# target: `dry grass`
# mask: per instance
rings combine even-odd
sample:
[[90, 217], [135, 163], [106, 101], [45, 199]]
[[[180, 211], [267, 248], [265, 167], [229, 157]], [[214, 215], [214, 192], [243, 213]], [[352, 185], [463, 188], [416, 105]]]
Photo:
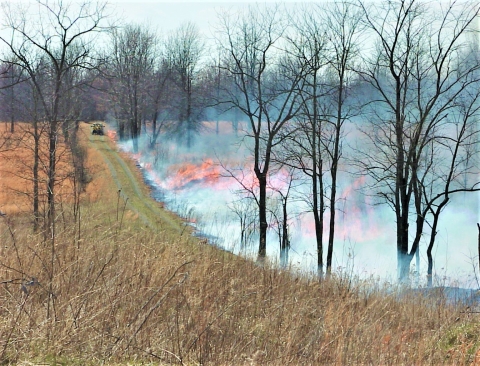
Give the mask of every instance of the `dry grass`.
[[[34, 147], [33, 130], [30, 124], [24, 123], [17, 123], [13, 134], [2, 131], [0, 138], [0, 211], [10, 215], [27, 214], [32, 211], [33, 181], [33, 165]], [[57, 201], [62, 202], [72, 202], [73, 183], [72, 179], [73, 169], [71, 163], [71, 155], [60, 135], [57, 148]], [[40, 205], [46, 205], [46, 183], [48, 160], [48, 137], [45, 131], [45, 125], [40, 125], [40, 146], [39, 155], [40, 159], [39, 166], [39, 195]]]
[[0, 358], [4, 363], [35, 364], [115, 364], [308, 365], [468, 365], [474, 363], [480, 337], [479, 323], [476, 317], [444, 302], [415, 296], [388, 295], [372, 283], [353, 283], [347, 278], [336, 277], [322, 281], [258, 265], [218, 250], [168, 226], [157, 229], [147, 227], [133, 215], [120, 226], [113, 184], [95, 151], [89, 151], [89, 162], [93, 179], [82, 206], [81, 235], [74, 229], [69, 208], [65, 205], [54, 246], [40, 235], [33, 235], [27, 227], [17, 224], [18, 218], [0, 218], [0, 308]]

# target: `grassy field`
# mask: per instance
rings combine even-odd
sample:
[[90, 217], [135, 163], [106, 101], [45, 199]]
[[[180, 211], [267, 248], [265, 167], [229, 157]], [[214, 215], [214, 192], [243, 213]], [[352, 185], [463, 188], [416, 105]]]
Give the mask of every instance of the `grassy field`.
[[[6, 157], [12, 152], [2, 154], [0, 162], [0, 211], [7, 213], [0, 218], [0, 360], [3, 364], [39, 365], [308, 365], [480, 365], [480, 326], [477, 313], [462, 306], [448, 304], [441, 298], [425, 298], [413, 293], [400, 296], [394, 292], [387, 293], [375, 283], [359, 282], [336, 276], [323, 281], [257, 264], [216, 249], [193, 237], [183, 222], [150, 199], [133, 162], [118, 153], [108, 137], [90, 136], [88, 125], [82, 125], [81, 138], [87, 153], [86, 160], [90, 181], [81, 197], [80, 216], [75, 216], [67, 195], [59, 207], [55, 241], [32, 232], [28, 211], [28, 196], [22, 196], [24, 202], [10, 190], [20, 185]], [[22, 154], [21, 147], [16, 147], [16, 154]]]

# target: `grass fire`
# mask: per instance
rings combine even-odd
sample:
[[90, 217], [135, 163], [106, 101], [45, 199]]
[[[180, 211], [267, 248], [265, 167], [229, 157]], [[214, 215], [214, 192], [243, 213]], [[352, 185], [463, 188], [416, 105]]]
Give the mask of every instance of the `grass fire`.
[[[0, 365], [70, 364], [75, 365], [399, 365], [480, 365], [480, 238], [479, 234], [480, 148], [480, 47], [478, 1], [429, 2], [422, 0], [371, 2], [362, 0], [274, 4], [219, 4], [213, 12], [208, 4], [183, 5], [155, 3], [135, 4], [122, 20], [116, 13], [126, 2], [40, 0], [10, 1], [0, 8], [0, 64]], [[181, 17], [201, 16], [203, 26], [165, 14], [181, 5]], [[135, 15], [146, 11], [154, 19], [133, 23]], [[152, 25], [155, 21], [176, 26], [161, 32]]]
[[[190, 235], [192, 229], [152, 200], [134, 161], [118, 153], [114, 142], [107, 136], [91, 136], [88, 124], [80, 124], [78, 139], [85, 152], [85, 167], [90, 178], [81, 195], [79, 209], [67, 195], [62, 200], [55, 243], [40, 230], [32, 234], [29, 210], [10, 209], [13, 200], [20, 207], [21, 201], [12, 194], [1, 195], [0, 208], [4, 214], [0, 219], [2, 284], [1, 291], [0, 357], [4, 363], [124, 364], [272, 364], [475, 364], [480, 346], [480, 334], [474, 308], [440, 293], [434, 297], [395, 291], [373, 281], [356, 281], [347, 275], [335, 274], [320, 281], [305, 273], [279, 269], [266, 262], [261, 265], [210, 246]], [[8, 165], [10, 153], [1, 153], [2, 168], [9, 167], [10, 176], [0, 175], [4, 193], [23, 185], [20, 173], [25, 165]], [[31, 154], [27, 147], [15, 148], [24, 163]], [[63, 154], [65, 168], [71, 165], [67, 154]], [[27, 208], [29, 200], [25, 194], [23, 206]], [[23, 136], [18, 125], [17, 132], [12, 136]], [[65, 186], [65, 194], [74, 188]], [[53, 249], [54, 261], [50, 261]]]

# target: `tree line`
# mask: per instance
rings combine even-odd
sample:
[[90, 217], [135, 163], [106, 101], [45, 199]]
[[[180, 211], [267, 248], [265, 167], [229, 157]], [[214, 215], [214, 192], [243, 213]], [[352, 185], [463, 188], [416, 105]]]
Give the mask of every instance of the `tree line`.
[[[247, 185], [235, 169], [227, 170], [255, 201], [259, 260], [266, 256], [267, 236], [272, 214], [268, 203], [275, 197], [283, 208], [275, 214], [282, 256], [287, 255], [289, 246], [289, 205], [296, 180], [307, 182], [304, 196], [314, 220], [318, 274], [331, 273], [338, 209], [340, 173], [346, 172], [366, 177], [365, 193], [375, 198], [376, 203], [390, 207], [395, 216], [398, 275], [401, 280], [407, 279], [413, 257], [418, 254], [420, 240], [427, 235], [428, 278], [431, 285], [433, 270], [433, 250], [441, 214], [453, 194], [478, 191], [478, 100], [479, 94], [478, 7], [475, 2], [456, 1], [434, 4], [418, 0], [395, 0], [372, 4], [362, 0], [304, 4], [293, 7], [280, 4], [251, 6], [241, 12], [221, 13], [209, 39], [202, 35], [195, 24], [187, 22], [165, 36], [142, 24], [110, 24], [106, 4], [87, 1], [77, 4], [37, 0], [34, 7], [10, 4], [3, 7], [3, 21], [8, 34], [0, 34], [2, 107], [0, 114], [9, 133], [14, 131], [16, 121], [28, 122], [35, 144], [31, 149], [36, 161], [31, 170], [31, 181], [34, 186], [33, 213], [37, 229], [41, 196], [46, 198], [44, 229], [55, 237], [55, 198], [57, 184], [58, 140], [63, 138], [74, 152], [79, 121], [112, 120], [120, 140], [132, 140], [134, 151], [140, 150], [140, 138], [147, 139], [147, 149], [154, 150], [160, 136], [167, 136], [190, 149], [207, 118], [218, 118], [228, 119], [250, 153], [255, 185]], [[281, 170], [288, 171], [286, 189], [274, 189], [269, 183], [270, 176]], [[40, 156], [42, 136], [47, 136], [48, 148], [45, 159]], [[44, 186], [39, 186], [38, 169], [44, 169], [47, 177]], [[27, 21], [32, 10], [39, 22]], [[353, 144], [347, 135], [353, 132], [356, 136]], [[78, 173], [81, 182], [83, 169], [79, 166]], [[247, 128], [238, 128], [241, 120]]]

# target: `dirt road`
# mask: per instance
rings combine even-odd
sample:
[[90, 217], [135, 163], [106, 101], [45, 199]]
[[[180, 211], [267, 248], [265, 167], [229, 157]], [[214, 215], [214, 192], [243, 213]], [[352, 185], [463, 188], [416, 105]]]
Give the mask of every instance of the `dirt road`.
[[166, 226], [178, 232], [182, 232], [183, 225], [180, 219], [173, 214], [163, 209], [160, 204], [150, 197], [148, 189], [142, 181], [140, 173], [134, 171], [135, 167], [132, 161], [127, 163], [121, 156], [114, 143], [108, 136], [103, 136], [89, 135], [89, 145], [97, 150], [101, 155], [109, 169], [116, 186], [117, 191], [120, 196], [121, 205], [126, 204], [126, 208], [137, 214], [139, 218], [144, 224], [154, 228], [162, 228]]

